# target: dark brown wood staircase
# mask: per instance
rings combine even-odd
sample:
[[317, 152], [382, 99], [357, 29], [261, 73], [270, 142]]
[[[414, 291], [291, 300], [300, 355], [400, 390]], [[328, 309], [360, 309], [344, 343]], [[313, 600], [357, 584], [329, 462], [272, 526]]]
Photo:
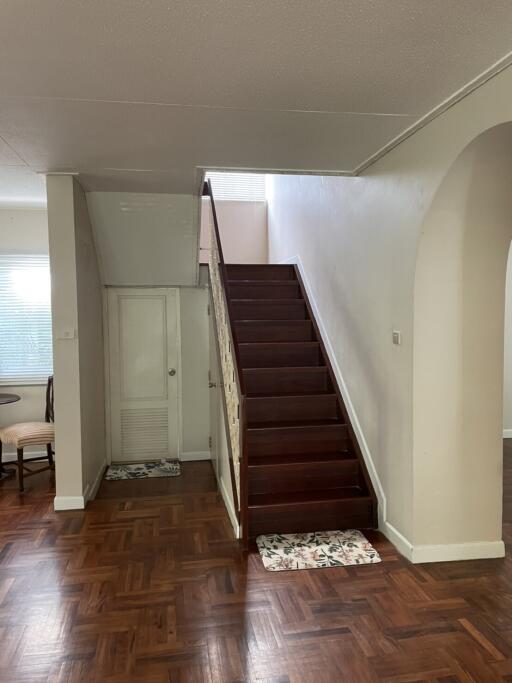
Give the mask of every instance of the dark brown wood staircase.
[[237, 265], [224, 263], [214, 200], [210, 183], [205, 183], [204, 194], [210, 196], [217, 249], [220, 280], [225, 297], [236, 368], [236, 378], [240, 399], [240, 519], [244, 542], [248, 543], [260, 534], [301, 532], [356, 528], [363, 529], [377, 527], [377, 500], [308, 299], [298, 269], [292, 265]]
[[376, 499], [320, 336], [298, 271], [293, 265], [226, 265], [227, 293], [238, 360], [245, 390], [245, 427], [247, 466], [247, 535], [249, 539], [264, 533], [281, 533], [350, 528], [372, 528], [376, 526]]

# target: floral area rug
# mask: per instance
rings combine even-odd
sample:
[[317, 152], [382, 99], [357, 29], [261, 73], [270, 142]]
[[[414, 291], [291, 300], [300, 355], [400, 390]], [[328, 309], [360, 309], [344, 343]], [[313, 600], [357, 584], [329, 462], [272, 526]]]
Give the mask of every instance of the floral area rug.
[[105, 476], [105, 480], [120, 480], [148, 478], [175, 477], [181, 475], [181, 469], [180, 462], [176, 460], [167, 460], [163, 459], [155, 462], [148, 462], [137, 464], [116, 464], [109, 467]]
[[310, 533], [261, 535], [257, 539], [257, 545], [265, 567], [269, 571], [277, 571], [311, 569], [378, 563], [382, 560], [377, 552], [361, 532], [357, 530], [347, 530], [345, 531], [331, 531]]

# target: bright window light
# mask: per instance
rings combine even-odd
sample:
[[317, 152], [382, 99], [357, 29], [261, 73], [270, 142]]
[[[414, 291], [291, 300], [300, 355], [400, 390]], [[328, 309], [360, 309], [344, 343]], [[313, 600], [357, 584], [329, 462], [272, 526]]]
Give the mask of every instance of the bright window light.
[[49, 261], [48, 256], [34, 255], [0, 255], [0, 384], [7, 385], [38, 383], [45, 383], [53, 368], [52, 355], [51, 302]]
[[265, 186], [265, 174], [261, 173], [223, 172], [208, 172], [205, 177], [211, 181], [213, 191], [214, 199], [223, 200], [254, 201], [266, 201]]

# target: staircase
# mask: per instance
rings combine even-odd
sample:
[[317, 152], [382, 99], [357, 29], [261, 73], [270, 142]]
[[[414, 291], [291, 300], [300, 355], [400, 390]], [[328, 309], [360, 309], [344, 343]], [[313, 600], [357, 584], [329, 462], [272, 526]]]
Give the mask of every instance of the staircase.
[[349, 528], [372, 528], [376, 526], [377, 503], [365, 466], [342, 400], [297, 269], [291, 265], [224, 265], [224, 282], [238, 369], [245, 395], [243, 424], [244, 454], [241, 466], [245, 486], [241, 498], [241, 519], [246, 521], [245, 538], [250, 541], [260, 534], [300, 532]]
[[209, 264], [212, 307], [217, 341], [233, 498], [245, 546], [261, 534], [321, 531], [354, 528], [375, 528], [377, 524], [377, 501], [303, 285], [297, 268], [292, 265], [237, 265], [225, 263], [211, 183], [206, 181], [202, 193], [211, 199], [211, 240]]

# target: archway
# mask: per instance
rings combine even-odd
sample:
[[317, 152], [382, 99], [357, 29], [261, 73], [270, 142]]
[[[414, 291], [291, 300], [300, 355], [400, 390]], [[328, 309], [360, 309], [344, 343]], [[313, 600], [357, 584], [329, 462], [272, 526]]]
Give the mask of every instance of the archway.
[[502, 497], [502, 404], [505, 282], [508, 250], [512, 237], [512, 127], [512, 123], [497, 126], [483, 133], [470, 143], [454, 162], [440, 186], [424, 222], [418, 250], [414, 297], [413, 464], [413, 527], [414, 561], [420, 561], [428, 555], [429, 559], [457, 559], [501, 556], [504, 551], [501, 539]]

